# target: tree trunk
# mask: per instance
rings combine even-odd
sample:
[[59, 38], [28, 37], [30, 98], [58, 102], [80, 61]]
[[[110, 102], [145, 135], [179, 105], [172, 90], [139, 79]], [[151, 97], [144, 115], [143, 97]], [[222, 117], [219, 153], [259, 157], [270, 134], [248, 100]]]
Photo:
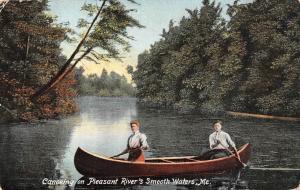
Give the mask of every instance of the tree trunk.
[[[88, 35], [92, 27], [96, 21], [104, 7], [106, 0], [103, 0], [103, 2], [99, 10], [88, 29], [84, 36], [74, 51], [70, 57], [59, 71], [50, 81], [34, 94], [31, 97], [32, 100], [34, 100], [38, 97], [46, 93], [51, 89], [64, 78], [67, 74], [71, 72], [72, 68], [73, 70], [75, 66], [78, 62], [78, 60], [72, 65], [68, 71], [68, 69], [75, 56], [76, 56]], [[82, 55], [86, 55], [85, 53]], [[80, 59], [81, 60], [83, 57]]]

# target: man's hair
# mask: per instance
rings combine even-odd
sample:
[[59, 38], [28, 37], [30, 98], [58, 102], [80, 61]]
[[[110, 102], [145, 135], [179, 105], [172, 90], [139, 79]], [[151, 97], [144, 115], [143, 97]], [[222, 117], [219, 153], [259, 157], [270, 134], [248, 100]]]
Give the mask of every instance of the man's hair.
[[130, 122], [130, 126], [132, 126], [132, 124], [136, 124], [139, 128], [140, 126], [140, 122], [137, 120], [133, 120]]
[[218, 123], [222, 126], [222, 121], [220, 120], [218, 120], [214, 122], [213, 125], [213, 126]]

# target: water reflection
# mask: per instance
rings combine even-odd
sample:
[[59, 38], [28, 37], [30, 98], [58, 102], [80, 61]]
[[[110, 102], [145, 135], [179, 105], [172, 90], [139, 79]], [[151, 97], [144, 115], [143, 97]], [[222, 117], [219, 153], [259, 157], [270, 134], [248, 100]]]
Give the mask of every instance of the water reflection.
[[[241, 170], [235, 170], [233, 171], [226, 171], [212, 174], [200, 175], [194, 175], [196, 174], [189, 175], [152, 177], [127, 178], [127, 177], [112, 178], [98, 177], [83, 177], [79, 179], [74, 189], [140, 189], [144, 190], [149, 189], [233, 189], [248, 189], [248, 182], [240, 179]], [[99, 185], [99, 183], [108, 183], [111, 185]]]
[[0, 126], [0, 137], [1, 135], [0, 144], [0, 180], [3, 189], [40, 189], [46, 187], [41, 185], [42, 178], [59, 178], [60, 174], [59, 166], [63, 157], [65, 150], [69, 143], [69, 135], [72, 131], [72, 127], [60, 127], [56, 125], [47, 124], [47, 127], [43, 124], [39, 126], [35, 125], [31, 126], [26, 125], [6, 126]]
[[[151, 109], [137, 106], [135, 98], [113, 98], [83, 97], [78, 99], [81, 111], [73, 116], [57, 121], [50, 121], [40, 124], [13, 124], [8, 126], [4, 125], [0, 126], [0, 184], [5, 189], [47, 189], [47, 186], [41, 184], [41, 180], [45, 177], [55, 179], [72, 179], [77, 180], [82, 177], [76, 170], [73, 163], [74, 154], [78, 146], [95, 153], [109, 156], [120, 152], [125, 148], [127, 139], [130, 133], [129, 121], [137, 118], [142, 122], [141, 130], [147, 135], [151, 150], [147, 153], [147, 157], [170, 156], [181, 156], [196, 155], [200, 153], [202, 148], [208, 148], [208, 136], [212, 132], [211, 123], [217, 118], [208, 118], [195, 114], [179, 113], [167, 110]], [[300, 168], [300, 137], [299, 124], [257, 120], [243, 120], [223, 118], [225, 131], [229, 132], [239, 147], [249, 141], [253, 146], [250, 167], [271, 167]], [[240, 175], [240, 179], [247, 182], [249, 189], [286, 189], [296, 187], [300, 178], [299, 171], [289, 172], [243, 170]], [[139, 186], [127, 187], [131, 189], [195, 189], [195, 186], [161, 186]], [[226, 181], [223, 177], [220, 183], [214, 183], [224, 186], [228, 185], [228, 179], [235, 181], [233, 177], [227, 176]], [[196, 188], [211, 189], [223, 188], [211, 186], [201, 186]], [[63, 186], [58, 186], [54, 189], [63, 189]], [[230, 181], [228, 189], [233, 185]]]
[[[296, 188], [299, 184], [299, 179], [300, 175], [299, 172], [283, 171], [267, 171], [247, 169], [241, 169], [243, 170], [229, 171], [219, 174], [210, 175], [202, 176], [204, 175], [194, 176], [196, 175], [188, 176], [157, 177], [143, 178], [105, 178], [97, 177], [96, 180], [118, 179], [118, 185], [96, 185], [92, 183], [89, 177], [83, 177], [79, 179], [80, 181], [84, 180], [86, 182], [83, 184], [76, 184], [75, 189], [87, 190], [92, 189], [125, 189], [148, 190], [152, 189], [181, 190], [192, 190], [196, 189], [217, 190], [278, 190], [291, 189]], [[138, 184], [143, 179], [143, 184], [133, 185], [126, 185], [122, 184], [123, 179], [130, 180], [136, 180]], [[174, 180], [178, 180], [194, 181], [194, 184], [184, 185], [179, 182], [172, 183]], [[153, 184], [159, 181], [165, 181], [169, 180], [172, 184]], [[150, 181], [153, 181], [151, 185], [146, 184]], [[210, 183], [200, 183], [206, 180]]]

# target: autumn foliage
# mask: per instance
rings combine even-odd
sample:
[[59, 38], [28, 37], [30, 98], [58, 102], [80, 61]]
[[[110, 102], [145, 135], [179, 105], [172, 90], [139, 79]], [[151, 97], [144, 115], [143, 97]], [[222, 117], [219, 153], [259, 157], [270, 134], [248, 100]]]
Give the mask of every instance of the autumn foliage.
[[13, 1], [9, 2], [0, 14], [0, 31], [1, 35], [0, 40], [0, 103], [7, 109], [0, 108], [1, 115], [0, 121], [15, 120], [19, 120], [32, 121], [32, 120], [53, 118], [76, 111], [76, 105], [74, 99], [76, 93], [73, 87], [75, 82], [73, 72], [50, 92], [36, 99], [30, 99], [30, 96], [50, 80], [59, 69], [65, 60], [61, 54], [60, 43], [67, 38], [68, 28], [60, 24], [56, 24], [54, 18], [45, 12], [47, 8], [47, 1]]

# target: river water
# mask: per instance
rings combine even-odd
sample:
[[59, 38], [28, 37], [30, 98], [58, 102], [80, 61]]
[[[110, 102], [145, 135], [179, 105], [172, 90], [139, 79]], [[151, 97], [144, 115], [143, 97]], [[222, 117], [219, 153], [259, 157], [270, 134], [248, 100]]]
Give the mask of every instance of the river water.
[[[127, 139], [130, 134], [129, 120], [138, 119], [142, 122], [141, 131], [147, 135], [151, 150], [145, 154], [149, 157], [166, 156], [177, 156], [196, 155], [200, 153], [202, 148], [208, 147], [208, 137], [212, 130], [211, 124], [216, 118], [206, 118], [200, 115], [194, 114], [180, 113], [168, 110], [152, 109], [138, 106], [135, 98], [118, 98], [80, 97], [78, 101], [80, 112], [61, 120], [52, 120], [36, 124], [18, 124], [0, 125], [0, 185], [4, 190], [11, 189], [72, 189], [62, 185], [54, 186], [43, 185], [43, 179], [63, 179], [76, 181], [83, 176], [76, 171], [73, 162], [74, 155], [78, 146], [95, 153], [109, 156], [119, 153], [125, 148]], [[299, 123], [242, 119], [221, 118], [224, 123], [224, 131], [229, 133], [239, 147], [249, 141], [252, 145], [252, 156], [249, 164], [250, 168], [240, 171], [239, 180], [246, 184], [242, 189], [290, 189], [298, 186], [300, 178], [300, 128]], [[200, 187], [168, 185], [148, 185], [129, 187], [135, 189], [197, 189]], [[231, 189], [226, 180], [220, 182], [222, 187], [202, 186], [201, 189]], [[269, 170], [262, 170], [262, 168], [269, 168]], [[113, 189], [117, 187], [109, 187]]]

